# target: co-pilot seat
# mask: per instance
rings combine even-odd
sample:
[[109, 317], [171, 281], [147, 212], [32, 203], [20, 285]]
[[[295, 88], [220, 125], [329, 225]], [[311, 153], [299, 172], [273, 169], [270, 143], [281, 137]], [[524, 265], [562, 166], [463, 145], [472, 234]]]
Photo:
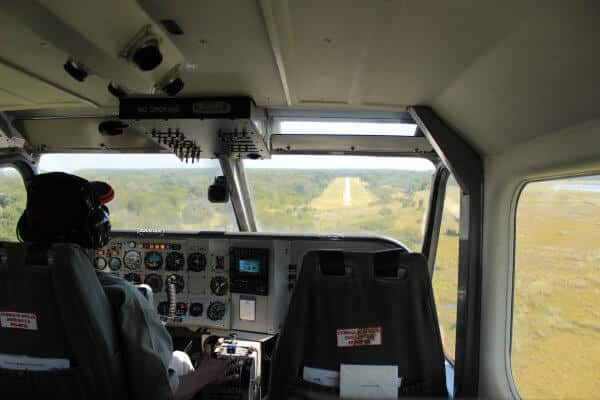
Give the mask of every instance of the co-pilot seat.
[[[436, 311], [426, 262], [422, 255], [393, 250], [373, 253], [339, 252], [324, 251], [308, 253], [304, 258], [285, 322], [273, 358], [270, 382], [270, 399], [305, 398], [336, 398], [337, 389], [302, 380], [304, 366], [340, 372], [340, 364], [395, 365], [402, 380], [398, 393], [399, 397], [408, 396], [447, 397], [445, 382], [445, 362]], [[375, 335], [361, 343], [348, 343], [344, 332], [354, 332], [358, 328], [369, 328]]]
[[127, 397], [118, 338], [115, 328], [110, 304], [97, 278], [88, 255], [78, 245], [58, 244], [47, 247], [31, 244], [2, 243], [0, 248], [0, 393], [2, 398], [111, 399], [123, 399]]

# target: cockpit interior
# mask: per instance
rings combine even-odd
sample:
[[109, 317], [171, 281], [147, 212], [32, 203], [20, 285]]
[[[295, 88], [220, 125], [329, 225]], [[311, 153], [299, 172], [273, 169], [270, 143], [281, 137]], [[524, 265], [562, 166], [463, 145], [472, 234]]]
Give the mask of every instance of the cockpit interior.
[[[600, 3], [592, 1], [494, 1], [188, 0], [25, 0], [0, 2], [0, 398], [193, 399], [394, 399], [398, 398], [593, 399], [600, 380], [600, 316], [595, 305], [599, 295], [600, 185], [600, 96]], [[100, 201], [110, 218], [110, 235], [97, 247], [62, 242], [41, 247], [18, 234], [38, 175], [62, 172], [109, 185], [111, 202]], [[206, 368], [206, 358], [230, 362], [238, 369], [225, 383], [213, 381], [186, 397], [174, 397], [168, 381], [174, 370], [155, 358], [133, 360], [123, 330], [151, 343], [163, 340], [190, 359], [194, 371]], [[125, 319], [114, 310], [131, 300], [144, 311]], [[144, 331], [149, 316], [160, 325], [166, 339]], [[114, 281], [133, 290], [131, 297], [114, 295]]]

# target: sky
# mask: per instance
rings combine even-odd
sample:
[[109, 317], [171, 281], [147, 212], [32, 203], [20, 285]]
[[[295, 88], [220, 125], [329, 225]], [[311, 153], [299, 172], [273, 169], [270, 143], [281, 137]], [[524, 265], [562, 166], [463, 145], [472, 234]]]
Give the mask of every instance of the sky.
[[[204, 159], [194, 164], [182, 162], [174, 155], [168, 154], [114, 154], [100, 153], [74, 154], [47, 154], [42, 156], [40, 163], [40, 171], [56, 171], [73, 172], [83, 169], [168, 169], [220, 168], [217, 160]], [[422, 171], [433, 170], [433, 166], [429, 161], [418, 158], [343, 156], [320, 156], [300, 155], [292, 156], [278, 155], [269, 160], [246, 160], [244, 164], [246, 168], [303, 169], [377, 169], [418, 170]], [[415, 124], [356, 122], [344, 122], [282, 121], [280, 127], [280, 133], [285, 134], [340, 134], [363, 135], [368, 134], [410, 136], [414, 134]]]

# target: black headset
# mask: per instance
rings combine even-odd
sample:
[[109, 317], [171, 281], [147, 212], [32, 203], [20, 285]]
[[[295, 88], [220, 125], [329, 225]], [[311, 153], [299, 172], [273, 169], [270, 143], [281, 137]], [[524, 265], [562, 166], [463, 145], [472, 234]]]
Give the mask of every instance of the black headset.
[[[97, 196], [92, 190], [88, 182], [84, 182], [81, 187], [81, 192], [86, 209], [86, 216], [80, 227], [64, 233], [56, 240], [78, 244], [85, 248], [99, 249], [108, 243], [110, 238], [111, 227], [108, 208], [101, 204]], [[27, 208], [20, 218], [17, 224], [17, 236], [19, 240], [31, 242], [48, 241], [49, 238], [45, 238], [38, 234], [32, 226]]]

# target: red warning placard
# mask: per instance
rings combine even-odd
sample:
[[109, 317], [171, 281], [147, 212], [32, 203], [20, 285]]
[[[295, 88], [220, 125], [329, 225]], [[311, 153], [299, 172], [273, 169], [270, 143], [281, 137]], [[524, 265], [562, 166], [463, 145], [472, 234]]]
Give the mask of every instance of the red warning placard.
[[347, 347], [370, 346], [382, 346], [382, 327], [367, 327], [365, 328], [354, 328], [338, 329], [336, 330], [337, 338], [337, 347]]
[[35, 314], [6, 311], [0, 311], [0, 328], [8, 328], [30, 330], [38, 330], [37, 320], [37, 316]]

